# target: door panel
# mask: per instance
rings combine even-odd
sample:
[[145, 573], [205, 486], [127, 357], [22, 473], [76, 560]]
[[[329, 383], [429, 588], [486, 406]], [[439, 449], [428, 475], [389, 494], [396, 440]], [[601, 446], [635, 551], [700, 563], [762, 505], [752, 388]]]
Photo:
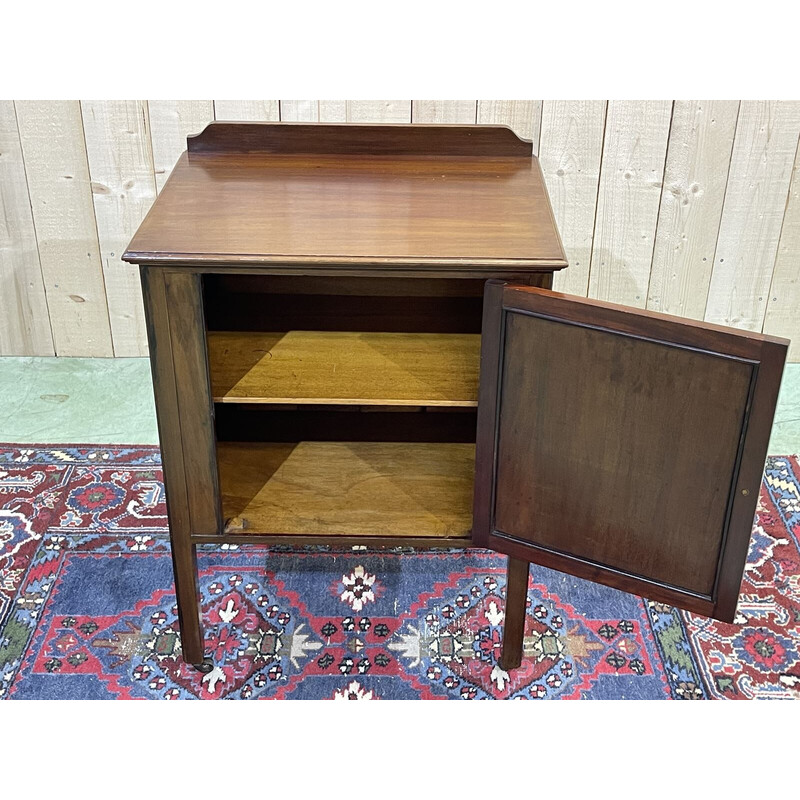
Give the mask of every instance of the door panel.
[[786, 348], [784, 341], [535, 289], [491, 283], [486, 288], [478, 423], [474, 539], [476, 544], [712, 616], [729, 619], [734, 615]]

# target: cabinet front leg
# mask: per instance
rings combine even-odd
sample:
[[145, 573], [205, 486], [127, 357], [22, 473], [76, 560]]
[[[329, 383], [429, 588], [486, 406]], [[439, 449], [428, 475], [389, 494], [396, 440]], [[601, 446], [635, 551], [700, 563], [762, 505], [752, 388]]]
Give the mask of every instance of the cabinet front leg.
[[506, 671], [519, 667], [522, 659], [524, 630], [525, 626], [527, 591], [529, 575], [529, 562], [510, 557], [508, 560], [503, 643], [500, 665]]
[[172, 554], [181, 638], [183, 658], [185, 662], [199, 667], [204, 659], [204, 642], [197, 576], [196, 546], [183, 537], [173, 535], [172, 544]]
[[172, 557], [184, 661], [205, 673], [214, 667], [204, 659], [204, 644], [197, 577], [196, 548], [191, 539], [191, 533], [218, 533], [221, 527], [213, 425], [213, 408], [206, 361], [205, 331], [202, 310], [202, 289], [198, 274], [178, 273], [160, 267], [145, 267], [141, 273], [145, 314], [148, 327], [148, 337], [172, 549]]

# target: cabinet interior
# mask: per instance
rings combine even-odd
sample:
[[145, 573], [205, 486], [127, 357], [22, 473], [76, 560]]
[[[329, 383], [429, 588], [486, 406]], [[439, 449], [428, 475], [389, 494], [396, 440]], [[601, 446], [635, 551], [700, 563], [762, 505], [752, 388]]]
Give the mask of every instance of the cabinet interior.
[[212, 396], [214, 401], [221, 502], [226, 532], [305, 536], [469, 539], [472, 522], [472, 501], [482, 306], [483, 279], [324, 278], [251, 275], [207, 275], [202, 278]]

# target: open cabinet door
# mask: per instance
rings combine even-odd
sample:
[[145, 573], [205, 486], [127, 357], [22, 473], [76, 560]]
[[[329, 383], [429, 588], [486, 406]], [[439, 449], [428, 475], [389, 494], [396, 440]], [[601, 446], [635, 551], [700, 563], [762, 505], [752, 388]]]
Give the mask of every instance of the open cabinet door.
[[729, 622], [734, 618], [788, 341], [533, 288], [490, 281], [486, 286], [482, 341], [473, 535], [476, 545]]

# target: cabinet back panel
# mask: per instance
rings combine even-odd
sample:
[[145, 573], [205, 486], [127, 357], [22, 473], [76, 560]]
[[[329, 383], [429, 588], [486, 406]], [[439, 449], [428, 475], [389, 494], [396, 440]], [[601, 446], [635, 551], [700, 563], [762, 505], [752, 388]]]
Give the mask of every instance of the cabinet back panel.
[[479, 333], [481, 328], [483, 280], [468, 279], [456, 280], [341, 278], [294, 278], [290, 280], [279, 276], [207, 275], [203, 277], [206, 302], [206, 319], [209, 330], [250, 331], [294, 330], [459, 333]]
[[390, 442], [475, 442], [477, 413], [475, 408], [438, 410], [416, 410], [406, 407], [398, 407], [392, 410], [372, 407], [363, 410], [355, 406], [336, 407], [324, 406], [279, 409], [267, 406], [218, 403], [215, 407], [215, 427], [218, 441], [241, 442], [355, 441]]

